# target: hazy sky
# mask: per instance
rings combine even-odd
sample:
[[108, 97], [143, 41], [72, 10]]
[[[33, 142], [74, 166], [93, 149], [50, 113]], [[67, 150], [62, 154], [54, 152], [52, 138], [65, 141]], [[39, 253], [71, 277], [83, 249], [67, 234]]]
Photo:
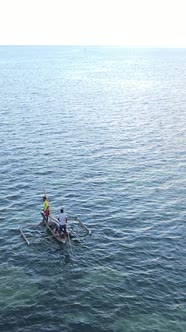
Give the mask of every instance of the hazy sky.
[[137, 46], [166, 46], [186, 47], [186, 0], [0, 0], [0, 45], [78, 45], [114, 45]]

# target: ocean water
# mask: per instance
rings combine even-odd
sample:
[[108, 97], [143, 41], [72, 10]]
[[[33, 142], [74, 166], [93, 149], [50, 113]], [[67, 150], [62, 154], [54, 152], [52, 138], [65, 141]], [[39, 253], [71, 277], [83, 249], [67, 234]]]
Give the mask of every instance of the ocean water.
[[[75, 332], [177, 332], [186, 331], [186, 215], [185, 205], [186, 189], [186, 49], [131, 49], [118, 47], [6, 47], [0, 46], [0, 221], [1, 225], [0, 240], [0, 332], [58, 331]], [[62, 205], [69, 216], [78, 216], [93, 233], [65, 245], [56, 243], [54, 239], [48, 237], [43, 227], [27, 227], [41, 222], [40, 211], [42, 207], [43, 190], [47, 192], [52, 213], [56, 215]], [[29, 247], [18, 232], [21, 226], [30, 242]]]

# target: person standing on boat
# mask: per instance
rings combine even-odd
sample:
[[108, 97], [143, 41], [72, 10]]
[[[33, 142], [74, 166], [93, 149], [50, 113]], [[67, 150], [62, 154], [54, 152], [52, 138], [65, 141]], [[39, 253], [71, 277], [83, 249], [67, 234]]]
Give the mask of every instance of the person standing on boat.
[[64, 212], [63, 208], [61, 208], [60, 213], [58, 217], [59, 224], [58, 231], [60, 235], [62, 231], [64, 234], [67, 234], [66, 226], [67, 222], [67, 216]]
[[44, 203], [43, 208], [43, 223], [44, 221], [48, 222], [48, 218], [50, 213], [49, 208], [49, 204], [47, 199], [45, 195], [43, 198], [43, 205]]

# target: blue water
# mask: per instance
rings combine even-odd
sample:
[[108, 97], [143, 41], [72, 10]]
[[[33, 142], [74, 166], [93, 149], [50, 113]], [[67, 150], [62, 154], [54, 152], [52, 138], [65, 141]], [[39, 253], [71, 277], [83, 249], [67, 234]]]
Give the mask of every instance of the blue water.
[[[0, 331], [5, 332], [55, 331], [76, 332], [169, 332], [186, 331], [186, 238], [185, 233], [186, 161], [186, 93], [186, 49], [130, 49], [117, 47], [6, 47], [0, 46], [0, 221], [1, 225], [0, 240]], [[48, 237], [43, 227], [26, 227], [41, 222], [40, 211], [42, 207], [43, 188], [47, 191], [52, 214], [57, 215], [62, 205], [69, 216], [79, 216], [93, 233], [65, 245], [56, 243], [54, 239]], [[29, 247], [19, 233], [19, 227], [24, 227], [30, 243]]]

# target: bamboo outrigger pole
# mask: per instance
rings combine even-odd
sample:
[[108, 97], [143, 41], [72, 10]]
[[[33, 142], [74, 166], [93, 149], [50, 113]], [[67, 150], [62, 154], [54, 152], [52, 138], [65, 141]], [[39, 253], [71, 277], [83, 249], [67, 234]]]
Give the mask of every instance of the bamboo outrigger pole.
[[30, 243], [23, 232], [21, 228], [20, 227], [20, 231], [28, 246], [29, 244], [30, 246]]
[[89, 230], [85, 224], [77, 217], [76, 219], [82, 227], [86, 230], [87, 234], [91, 235], [89, 234], [91, 234], [91, 230]]

